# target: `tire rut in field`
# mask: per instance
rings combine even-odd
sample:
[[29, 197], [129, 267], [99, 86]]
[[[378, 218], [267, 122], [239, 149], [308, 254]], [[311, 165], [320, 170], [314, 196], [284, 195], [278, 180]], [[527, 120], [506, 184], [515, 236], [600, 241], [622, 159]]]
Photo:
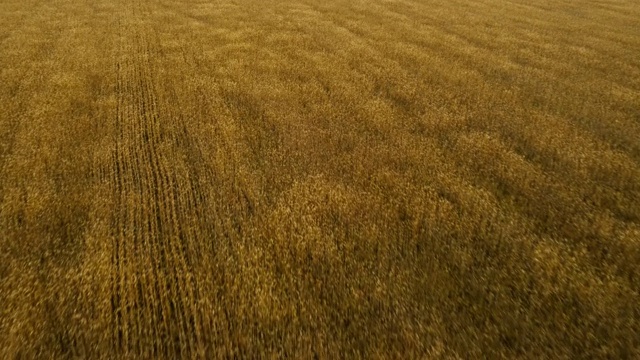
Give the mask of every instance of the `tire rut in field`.
[[120, 43], [115, 66], [117, 74], [117, 109], [115, 119], [115, 146], [112, 156], [111, 184], [115, 195], [112, 229], [113, 246], [111, 288], [111, 310], [112, 344], [121, 353], [155, 357], [176, 356], [193, 354], [201, 344], [200, 323], [202, 318], [195, 308], [198, 292], [193, 279], [189, 253], [197, 252], [195, 236], [180, 221], [181, 213], [193, 213], [198, 204], [194, 202], [196, 190], [181, 187], [175, 170], [169, 167], [171, 156], [170, 139], [181, 134], [171, 134], [163, 124], [168, 119], [160, 113], [152, 60], [158, 55], [149, 40], [150, 33], [137, 18], [145, 14], [134, 4], [132, 13], [126, 13], [120, 27]]

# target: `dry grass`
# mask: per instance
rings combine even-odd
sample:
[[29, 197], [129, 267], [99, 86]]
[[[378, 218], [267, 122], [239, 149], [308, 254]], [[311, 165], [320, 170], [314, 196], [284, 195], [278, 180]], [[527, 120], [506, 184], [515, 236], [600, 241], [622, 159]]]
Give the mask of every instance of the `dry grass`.
[[423, 0], [318, 1], [304, 0], [145, 0], [0, 0], [0, 358], [161, 358], [196, 357], [513, 358], [639, 358], [640, 352], [640, 4], [630, 0], [467, 1]]

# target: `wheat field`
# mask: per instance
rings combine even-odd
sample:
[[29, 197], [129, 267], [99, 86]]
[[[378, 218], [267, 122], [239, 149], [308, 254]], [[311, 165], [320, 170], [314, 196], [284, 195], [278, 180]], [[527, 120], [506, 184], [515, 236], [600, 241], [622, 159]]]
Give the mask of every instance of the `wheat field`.
[[0, 359], [355, 358], [640, 358], [640, 2], [625, 0], [0, 0]]

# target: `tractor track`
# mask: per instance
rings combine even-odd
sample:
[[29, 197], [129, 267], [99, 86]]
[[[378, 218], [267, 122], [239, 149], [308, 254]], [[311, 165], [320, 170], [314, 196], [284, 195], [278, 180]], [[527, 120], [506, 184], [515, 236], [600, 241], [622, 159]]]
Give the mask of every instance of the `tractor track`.
[[197, 350], [193, 347], [201, 343], [201, 317], [196, 308], [198, 293], [193, 277], [189, 254], [196, 253], [198, 236], [183, 227], [181, 217], [191, 214], [200, 206], [194, 186], [186, 188], [179, 183], [176, 171], [170, 165], [170, 157], [175, 150], [171, 146], [181, 134], [171, 133], [171, 127], [164, 125], [176, 119], [161, 115], [154, 73], [154, 61], [159, 55], [152, 41], [152, 30], [144, 25], [144, 17], [148, 10], [141, 3], [125, 4], [119, 27], [119, 37], [115, 62], [117, 107], [114, 120], [114, 148], [111, 155], [110, 181], [116, 210], [113, 215], [111, 228], [113, 232], [111, 288], [111, 342], [123, 354], [133, 354], [148, 357], [163, 357], [169, 354], [178, 356], [192, 354]]

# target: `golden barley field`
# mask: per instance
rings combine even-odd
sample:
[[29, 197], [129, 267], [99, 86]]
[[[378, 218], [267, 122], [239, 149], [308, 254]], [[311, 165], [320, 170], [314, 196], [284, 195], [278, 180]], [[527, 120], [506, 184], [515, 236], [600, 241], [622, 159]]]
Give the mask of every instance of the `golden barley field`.
[[323, 359], [640, 358], [640, 2], [625, 0], [0, 0], [0, 359], [169, 359], [264, 358]]

